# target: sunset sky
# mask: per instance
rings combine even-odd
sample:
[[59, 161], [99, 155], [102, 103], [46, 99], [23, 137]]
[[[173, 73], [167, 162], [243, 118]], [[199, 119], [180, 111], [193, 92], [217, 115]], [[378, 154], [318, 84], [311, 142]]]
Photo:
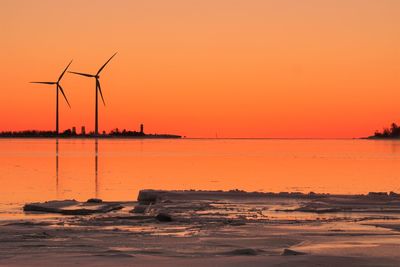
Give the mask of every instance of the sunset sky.
[[[102, 87], [107, 106], [101, 105], [99, 111], [99, 128], [108, 131], [114, 128], [138, 129], [140, 123], [144, 123], [146, 132], [172, 133], [193, 137], [303, 137], [339, 138], [365, 136], [395, 121], [400, 122], [400, 0], [188, 0], [103, 0], [93, 1], [71, 0], [0, 0], [1, 49], [0, 80], [0, 131], [30, 129], [53, 130], [55, 126], [55, 87], [28, 83], [32, 81], [55, 81], [70, 60], [74, 60], [69, 70], [93, 73], [115, 52], [119, 52], [106, 68], [101, 77]], [[94, 79], [68, 74], [61, 82], [71, 103], [72, 109], [60, 98], [60, 130], [85, 125], [88, 130], [94, 129]]]

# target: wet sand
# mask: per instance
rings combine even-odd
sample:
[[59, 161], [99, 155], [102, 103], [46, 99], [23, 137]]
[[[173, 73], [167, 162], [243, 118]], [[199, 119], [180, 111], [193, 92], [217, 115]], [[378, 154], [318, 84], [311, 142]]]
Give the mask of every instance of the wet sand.
[[[398, 266], [400, 262], [400, 197], [394, 194], [390, 195], [376, 194], [349, 196], [340, 195], [249, 193], [238, 191], [223, 192], [201, 191], [142, 191], [137, 202], [120, 202], [122, 209], [100, 214], [82, 215], [61, 215], [41, 216], [34, 212], [29, 212], [21, 219], [2, 220], [0, 230], [0, 266], [70, 266], [78, 264], [86, 266], [287, 266]], [[160, 213], [165, 216], [156, 218]]]

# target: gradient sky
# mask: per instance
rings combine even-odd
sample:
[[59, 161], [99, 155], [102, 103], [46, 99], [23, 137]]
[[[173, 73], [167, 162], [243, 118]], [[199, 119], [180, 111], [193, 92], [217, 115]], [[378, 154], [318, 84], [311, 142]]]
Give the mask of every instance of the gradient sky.
[[[144, 123], [147, 132], [174, 133], [192, 137], [254, 137], [354, 137], [368, 135], [394, 121], [400, 122], [400, 1], [396, 0], [214, 0], [115, 0], [111, 1], [51, 0], [0, 0], [1, 49], [0, 80], [0, 130], [55, 129], [55, 89], [49, 86], [27, 83], [34, 80], [54, 81], [69, 61], [74, 58], [70, 70], [94, 73], [117, 50], [118, 54], [105, 69], [101, 81], [107, 106], [99, 108], [99, 128], [107, 131], [113, 128], [137, 129], [140, 123]], [[61, 82], [72, 105], [71, 111], [64, 102], [60, 101], [60, 129], [84, 126], [91, 131], [94, 127], [94, 80], [69, 74]]]

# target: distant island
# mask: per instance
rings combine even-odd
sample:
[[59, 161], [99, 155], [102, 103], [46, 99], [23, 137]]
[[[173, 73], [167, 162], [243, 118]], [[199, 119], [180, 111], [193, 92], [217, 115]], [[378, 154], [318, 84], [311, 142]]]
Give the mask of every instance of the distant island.
[[81, 133], [76, 133], [76, 128], [68, 129], [62, 132], [58, 133], [55, 131], [42, 131], [36, 130], [14, 131], [6, 131], [0, 132], [0, 138], [183, 138], [179, 135], [167, 134], [150, 134], [144, 133], [144, 128], [142, 123], [140, 126], [140, 131], [133, 131], [124, 129], [121, 131], [117, 128], [114, 129], [107, 133], [104, 131], [98, 134], [97, 135], [93, 132], [86, 133], [84, 125], [81, 129]]
[[370, 136], [366, 138], [369, 139], [400, 139], [400, 128], [396, 123], [392, 123], [390, 127], [391, 128], [384, 128], [382, 132], [378, 131], [375, 132], [373, 136]]

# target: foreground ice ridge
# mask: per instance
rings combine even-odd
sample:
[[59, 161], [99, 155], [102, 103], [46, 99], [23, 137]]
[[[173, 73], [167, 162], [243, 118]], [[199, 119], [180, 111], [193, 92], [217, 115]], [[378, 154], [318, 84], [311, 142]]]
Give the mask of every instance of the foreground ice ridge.
[[23, 219], [0, 221], [0, 266], [26, 266], [27, 254], [33, 266], [53, 266], [55, 261], [70, 267], [78, 263], [88, 266], [95, 266], [100, 262], [105, 266], [250, 266], [309, 266], [310, 262], [317, 266], [331, 266], [335, 265], [350, 266], [396, 266], [400, 261], [400, 197], [394, 193], [372, 193], [365, 195], [349, 195], [245, 192], [237, 190], [227, 191], [183, 191], [141, 190], [136, 201], [109, 202], [98, 200], [82, 202], [71, 200], [26, 204]]

